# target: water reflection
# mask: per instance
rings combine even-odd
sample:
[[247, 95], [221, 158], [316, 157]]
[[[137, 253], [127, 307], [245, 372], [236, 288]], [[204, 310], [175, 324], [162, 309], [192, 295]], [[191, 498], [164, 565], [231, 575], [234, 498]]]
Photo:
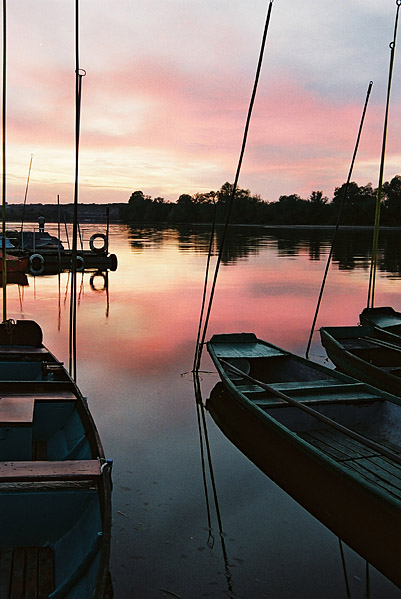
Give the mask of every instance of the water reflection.
[[[266, 228], [232, 226], [228, 228], [222, 260], [222, 264], [229, 264], [259, 253], [268, 247], [276, 250], [279, 257], [296, 257], [301, 254], [306, 254], [311, 261], [318, 261], [327, 254], [333, 240], [333, 229], [272, 229]], [[130, 227], [129, 232], [130, 245], [135, 252], [144, 251], [153, 245], [162, 247], [176, 245], [180, 252], [207, 254], [209, 250], [210, 238], [210, 229], [206, 226], [191, 227], [182, 225], [172, 228], [167, 226], [158, 228], [146, 227]], [[339, 229], [333, 255], [333, 261], [342, 269], [347, 270], [360, 269], [367, 270], [370, 265], [372, 238], [372, 231], [365, 229]], [[401, 275], [401, 251], [399, 245], [399, 232], [395, 230], [382, 230], [379, 242], [379, 252], [378, 269], [397, 276]], [[217, 227], [212, 245], [213, 256], [218, 254], [223, 231], [222, 227]]]
[[201, 460], [202, 476], [203, 481], [208, 525], [208, 535], [207, 544], [209, 548], [213, 549], [215, 542], [215, 535], [213, 531], [212, 518], [212, 505], [214, 505], [215, 514], [218, 528], [217, 533], [224, 565], [225, 575], [227, 586], [227, 596], [231, 599], [235, 599], [236, 595], [234, 595], [231, 568], [227, 551], [217, 489], [214, 474], [211, 450], [210, 446], [205, 409], [205, 404], [202, 397], [201, 384], [198, 372], [193, 372], [194, 389], [199, 435]]
[[[112, 225], [110, 229], [110, 250], [118, 256], [118, 270], [107, 273], [107, 280], [87, 272], [78, 275], [78, 384], [88, 400], [108, 457], [114, 459], [112, 574], [116, 599], [171, 597], [220, 599], [224, 597], [287, 599], [339, 599], [346, 596], [337, 539], [267, 478], [223, 436], [202, 406], [195, 404], [192, 375], [180, 376], [192, 368], [210, 232], [208, 227], [140, 228]], [[305, 350], [331, 237], [330, 232], [274, 231], [257, 228], [234, 227], [230, 233], [229, 244], [219, 276], [208, 333], [248, 331], [301, 355]], [[43, 328], [45, 344], [61, 359], [68, 360], [68, 272], [55, 276], [28, 277], [29, 286], [10, 285], [8, 292], [10, 318], [35, 318]], [[367, 275], [361, 267], [370, 251], [370, 232], [360, 242], [345, 235], [332, 266], [318, 326], [356, 323], [367, 294]], [[399, 307], [399, 251], [393, 239], [380, 247], [393, 271], [380, 271], [377, 289], [377, 302]], [[350, 551], [345, 550], [354, 599], [364, 596], [364, 563]], [[203, 403], [218, 380], [206, 351], [200, 368]], [[401, 593], [376, 577], [372, 577], [372, 597], [400, 598]], [[318, 333], [313, 341], [311, 358], [325, 360]], [[215, 486], [211, 485], [206, 433]], [[204, 470], [207, 482], [209, 509], [205, 500]], [[213, 250], [215, 254], [221, 234], [218, 230]], [[200, 437], [198, 421], [207, 425]], [[354, 260], [356, 266], [343, 267]]]

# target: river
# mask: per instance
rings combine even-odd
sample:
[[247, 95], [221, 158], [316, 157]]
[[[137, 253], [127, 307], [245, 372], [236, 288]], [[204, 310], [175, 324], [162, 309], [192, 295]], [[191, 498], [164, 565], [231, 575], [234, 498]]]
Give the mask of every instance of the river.
[[[347, 597], [338, 539], [265, 476], [224, 437], [207, 413], [206, 418], [215, 485], [213, 490], [208, 463], [204, 466], [208, 489], [205, 493], [198, 418], [191, 375], [210, 233], [207, 227], [157, 228], [132, 228], [122, 225], [111, 225], [109, 248], [118, 258], [118, 269], [105, 275], [89, 273], [78, 274], [78, 384], [88, 400], [108, 458], [113, 459], [113, 531], [111, 569], [116, 599], [202, 598], [261, 599], [337, 599]], [[331, 240], [332, 232], [274, 230], [235, 226], [230, 232], [217, 283], [207, 337], [219, 332], [247, 331], [304, 356]], [[340, 234], [316, 326], [356, 324], [367, 297], [371, 232], [354, 232]], [[43, 328], [45, 345], [68, 364], [69, 274], [29, 277], [27, 286], [7, 286], [8, 318], [34, 318]], [[398, 231], [381, 236], [376, 304], [400, 308], [401, 266]], [[345, 547], [347, 573], [353, 599], [365, 597], [365, 562]], [[370, 598], [401, 598], [401, 592], [371, 568]], [[205, 350], [201, 366], [202, 395], [205, 400], [218, 379]], [[325, 355], [315, 332], [309, 357], [325, 364]], [[101, 226], [88, 225], [82, 230], [85, 238], [103, 230]], [[216, 259], [217, 239], [213, 245], [213, 265]]]

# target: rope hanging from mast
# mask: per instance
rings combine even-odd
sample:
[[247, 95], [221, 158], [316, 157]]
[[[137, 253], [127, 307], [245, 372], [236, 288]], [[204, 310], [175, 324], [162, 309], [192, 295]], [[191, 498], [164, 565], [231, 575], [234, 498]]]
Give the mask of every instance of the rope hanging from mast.
[[251, 118], [260, 76], [271, 15], [273, 0], [270, 0], [268, 8], [259, 56], [253, 89], [249, 105], [240, 154], [234, 181], [231, 192], [222, 236], [211, 288], [201, 340], [197, 342], [195, 354], [194, 367], [194, 372], [199, 369], [202, 352], [205, 341], [217, 280], [218, 274], [222, 258], [232, 208], [237, 189], [239, 177], [246, 146]]
[[321, 302], [333, 253], [336, 239], [340, 224], [343, 207], [348, 195], [348, 191], [360, 140], [368, 103], [373, 83], [374, 82], [370, 81], [367, 91], [365, 102], [362, 114], [359, 128], [356, 142], [346, 183], [341, 199], [335, 230], [333, 237], [330, 251], [328, 257], [321, 287], [314, 317], [306, 350], [306, 358], [309, 358], [309, 352]]
[[367, 307], [374, 308], [374, 303], [375, 287], [377, 268], [377, 261], [380, 219], [380, 214], [383, 182], [387, 134], [390, 99], [395, 53], [399, 14], [399, 10], [401, 5], [401, 0], [396, 0], [396, 13], [393, 40], [390, 44], [390, 58], [388, 82], [383, 134], [380, 166], [379, 181], [376, 200], [375, 216], [372, 255], [368, 292]]

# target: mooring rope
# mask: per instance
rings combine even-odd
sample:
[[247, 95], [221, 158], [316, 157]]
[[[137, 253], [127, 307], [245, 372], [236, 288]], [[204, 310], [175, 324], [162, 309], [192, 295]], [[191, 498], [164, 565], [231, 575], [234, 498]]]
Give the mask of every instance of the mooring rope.
[[205, 341], [217, 280], [219, 270], [222, 259], [224, 246], [234, 200], [236, 193], [247, 140], [252, 113], [259, 81], [264, 54], [266, 42], [270, 21], [273, 2], [275, 0], [270, 0], [268, 8], [258, 61], [252, 93], [249, 105], [239, 158], [234, 181], [228, 205], [225, 222], [215, 269], [209, 299], [201, 340], [197, 343], [195, 355], [195, 361], [194, 370], [198, 370]]
[[368, 103], [373, 83], [374, 82], [370, 81], [368, 87], [356, 141], [353, 154], [347, 179], [340, 203], [335, 230], [333, 237], [330, 251], [328, 257], [322, 282], [315, 312], [306, 351], [306, 358], [308, 358], [312, 340], [323, 294], [333, 254], [338, 231], [339, 230], [342, 213], [345, 202], [348, 196], [348, 192], [353, 169], [355, 162], [360, 140], [367, 108]]
[[227, 591], [230, 599], [234, 599], [232, 579], [225, 540], [219, 503], [216, 483], [215, 479], [205, 413], [205, 408], [202, 396], [199, 376], [198, 372], [193, 372], [193, 377], [200, 439], [203, 480], [208, 519], [208, 528], [209, 534], [207, 544], [211, 549], [214, 544], [214, 538], [212, 529], [210, 503], [206, 474], [206, 456], [213, 495], [214, 506], [218, 525], [220, 543], [225, 567], [225, 574], [227, 585]]
[[383, 182], [387, 135], [389, 110], [393, 71], [396, 45], [396, 41], [401, 0], [396, 0], [396, 13], [393, 40], [390, 44], [390, 58], [386, 105], [383, 132], [379, 179], [379, 183], [377, 191], [374, 228], [371, 266], [370, 271], [368, 292], [367, 307], [373, 308], [374, 304], [375, 287], [377, 267], [377, 261], [380, 219], [380, 214]]
[[340, 553], [342, 565], [343, 570], [344, 580], [346, 588], [346, 595], [347, 599], [351, 599], [350, 587], [349, 584], [347, 571], [345, 558], [342, 539], [338, 538], [339, 544]]
[[212, 253], [213, 242], [215, 233], [215, 229], [217, 209], [217, 205], [213, 197], [214, 208], [212, 226], [210, 236], [208, 252], [203, 291], [202, 298], [201, 309], [200, 313], [198, 330], [196, 342], [196, 346], [193, 367], [194, 372], [198, 370], [200, 362], [199, 347], [200, 349], [200, 339], [204, 312], [206, 301], [208, 283], [210, 264]]

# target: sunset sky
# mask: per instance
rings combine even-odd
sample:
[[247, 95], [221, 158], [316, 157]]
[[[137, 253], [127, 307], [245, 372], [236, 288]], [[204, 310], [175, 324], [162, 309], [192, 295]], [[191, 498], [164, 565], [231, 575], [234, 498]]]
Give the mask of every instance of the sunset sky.
[[[80, 170], [80, 202], [126, 202], [134, 190], [173, 201], [182, 193], [209, 191], [234, 178], [268, 5], [267, 0], [137, 0], [80, 0], [80, 66], [88, 72], [83, 82]], [[282, 194], [296, 193], [307, 198], [313, 190], [321, 190], [331, 198], [335, 187], [346, 180], [369, 80], [374, 84], [353, 179], [361, 185], [371, 182], [377, 187], [390, 52], [396, 9], [396, 0], [290, 0], [275, 0], [260, 83], [239, 185], [272, 202]], [[8, 0], [7, 170], [8, 174], [7, 199], [11, 203], [23, 201], [30, 156], [34, 154], [28, 202], [56, 202], [58, 193], [63, 204], [73, 201], [74, 162], [75, 61], [74, 50], [74, 0]], [[387, 181], [401, 171], [401, 46], [396, 51], [385, 175]]]

